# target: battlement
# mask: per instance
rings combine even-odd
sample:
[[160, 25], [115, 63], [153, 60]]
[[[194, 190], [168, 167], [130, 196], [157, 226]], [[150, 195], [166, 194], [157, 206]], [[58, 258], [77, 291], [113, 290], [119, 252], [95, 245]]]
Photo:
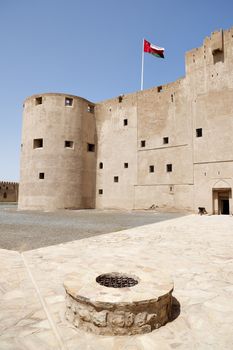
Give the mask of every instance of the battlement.
[[17, 182], [2, 181], [0, 181], [0, 182], [0, 186], [3, 186], [4, 187], [8, 185], [15, 185], [13, 186], [18, 185], [20, 184]]
[[195, 48], [187, 52], [185, 56], [186, 60], [186, 73], [188, 76], [191, 72], [201, 68], [204, 69], [207, 67], [214, 66], [218, 63], [223, 63], [221, 64], [229, 65], [232, 60], [233, 56], [233, 26], [231, 29], [223, 31], [222, 29], [212, 32], [210, 36], [205, 38], [201, 47]]

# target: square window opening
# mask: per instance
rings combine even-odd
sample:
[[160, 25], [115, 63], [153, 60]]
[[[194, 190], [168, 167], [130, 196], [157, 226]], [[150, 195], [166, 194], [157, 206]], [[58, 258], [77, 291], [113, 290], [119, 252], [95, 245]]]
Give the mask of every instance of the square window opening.
[[39, 175], [39, 179], [44, 179], [45, 178], [45, 174], [42, 172], [40, 172]]
[[73, 104], [73, 98], [66, 97], [65, 100], [65, 106], [72, 106]]
[[88, 105], [87, 107], [87, 111], [90, 113], [94, 113], [94, 105]]
[[202, 137], [202, 128], [197, 128], [196, 131], [196, 137]]
[[154, 173], [154, 165], [150, 165], [149, 167], [149, 171], [150, 173]]
[[168, 144], [169, 142], [169, 138], [168, 137], [164, 137], [163, 140], [163, 144]]
[[42, 97], [37, 97], [35, 100], [35, 104], [38, 105], [42, 104]]
[[127, 126], [128, 124], [128, 119], [124, 119], [123, 124], [124, 122], [124, 126]]
[[162, 90], [162, 86], [158, 86], [157, 89], [157, 91], [159, 94]]
[[124, 168], [128, 168], [128, 163], [124, 163]]
[[141, 140], [141, 147], [145, 147], [146, 145], [146, 141], [145, 140]]
[[39, 139], [34, 139], [33, 142], [33, 147], [34, 149], [39, 148], [43, 148], [43, 139], [41, 138]]
[[65, 140], [65, 145], [64, 143], [65, 148], [74, 148], [74, 142], [72, 141]]
[[103, 193], [103, 189], [99, 189], [99, 195], [102, 195]]
[[95, 152], [95, 144], [92, 144], [88, 143], [87, 146], [87, 151], [90, 152]]
[[114, 182], [117, 183], [119, 182], [119, 177], [118, 176], [114, 176]]
[[166, 166], [167, 172], [172, 172], [172, 164], [167, 164]]

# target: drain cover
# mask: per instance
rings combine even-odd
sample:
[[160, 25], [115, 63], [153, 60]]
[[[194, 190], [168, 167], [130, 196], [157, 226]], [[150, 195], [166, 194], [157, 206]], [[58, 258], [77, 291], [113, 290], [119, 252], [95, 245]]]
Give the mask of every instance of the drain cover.
[[109, 274], [104, 274], [100, 275], [96, 278], [96, 282], [103, 286], [108, 287], [117, 288], [132, 287], [138, 284], [138, 280], [137, 280], [131, 276], [127, 276], [126, 274], [116, 273], [107, 273]]

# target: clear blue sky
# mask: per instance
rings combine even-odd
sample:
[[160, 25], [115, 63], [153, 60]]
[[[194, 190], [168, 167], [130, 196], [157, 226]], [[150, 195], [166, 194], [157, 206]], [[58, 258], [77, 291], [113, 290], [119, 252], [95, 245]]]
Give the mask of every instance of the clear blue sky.
[[77, 95], [95, 102], [123, 94], [140, 90], [141, 50], [143, 37], [155, 44], [165, 48], [165, 60], [146, 55], [145, 60], [144, 89], [174, 81], [185, 74], [184, 57], [186, 51], [202, 45], [203, 39], [216, 29], [227, 29], [233, 26], [233, 0], [123, 0], [0, 0], [0, 126], [1, 130], [0, 145], [0, 180], [19, 180], [19, 165], [23, 100], [31, 94], [49, 92], [62, 92]]

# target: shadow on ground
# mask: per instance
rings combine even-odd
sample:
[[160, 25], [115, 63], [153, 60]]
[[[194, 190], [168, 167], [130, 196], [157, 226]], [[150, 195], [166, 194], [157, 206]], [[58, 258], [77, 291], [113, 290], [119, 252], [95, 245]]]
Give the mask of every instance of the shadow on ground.
[[0, 205], [0, 248], [12, 250], [24, 251], [81, 239], [112, 232], [114, 232], [172, 219], [186, 215], [179, 213], [163, 213], [152, 210], [144, 211], [128, 211], [110, 210], [106, 211], [94, 210], [63, 210], [55, 212], [25, 211], [17, 211], [17, 206], [13, 205]]

